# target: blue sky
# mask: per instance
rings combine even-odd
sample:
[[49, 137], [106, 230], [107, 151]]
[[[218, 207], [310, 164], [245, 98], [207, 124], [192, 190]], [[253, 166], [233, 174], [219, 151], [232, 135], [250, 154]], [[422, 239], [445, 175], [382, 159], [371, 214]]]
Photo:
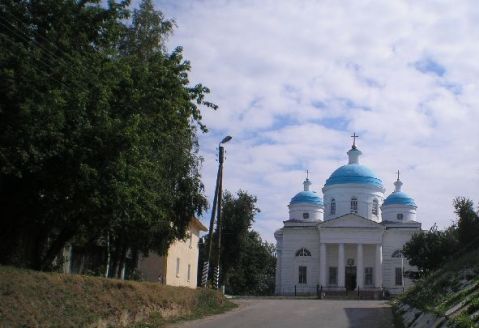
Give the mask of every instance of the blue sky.
[[228, 144], [224, 175], [224, 187], [232, 192], [242, 188], [257, 196], [261, 210], [254, 227], [267, 240], [274, 241], [273, 233], [288, 216], [287, 203], [302, 187], [306, 168], [310, 171], [312, 189], [319, 192], [330, 174], [347, 160], [346, 152], [351, 146], [350, 134], [359, 133], [358, 147], [363, 151], [361, 162], [371, 168], [383, 181], [388, 194], [393, 191], [395, 172], [399, 169], [404, 183], [403, 190], [415, 198], [418, 208], [418, 218], [426, 229], [436, 222], [440, 227], [447, 227], [455, 218], [452, 207], [452, 198], [463, 195], [479, 202], [479, 60], [479, 7], [475, 1], [334, 1], [173, 0], [156, 2], [157, 8], [176, 21], [177, 27], [168, 44], [169, 50], [181, 44], [186, 58], [192, 63], [191, 84], [201, 82], [211, 89], [209, 100], [221, 106], [217, 112], [203, 110], [204, 122], [211, 132], [200, 136], [201, 154], [204, 158], [202, 173], [208, 198], [212, 199], [217, 165], [216, 155], [218, 142], [227, 134], [234, 137]]

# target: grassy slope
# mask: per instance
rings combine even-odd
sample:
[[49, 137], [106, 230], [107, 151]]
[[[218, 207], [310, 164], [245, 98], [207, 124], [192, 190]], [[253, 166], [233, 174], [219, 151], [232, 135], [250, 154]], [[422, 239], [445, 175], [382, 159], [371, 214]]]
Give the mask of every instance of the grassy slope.
[[458, 311], [454, 311], [450, 316], [453, 322], [459, 327], [474, 327], [479, 325], [479, 317], [472, 316], [479, 310], [479, 249], [474, 249], [465, 253], [446, 263], [441, 269], [434, 272], [424, 279], [420, 280], [414, 287], [399, 297], [398, 300], [421, 310], [434, 313], [437, 315], [443, 316], [456, 305], [460, 304], [458, 307]]
[[193, 290], [188, 288], [165, 286], [153, 283], [125, 281], [86, 276], [38, 272], [0, 266], [0, 327], [106, 327], [110, 326], [119, 327], [133, 326], [138, 327], [157, 327], [176, 320], [195, 318], [224, 311], [233, 307], [233, 304], [224, 299], [222, 295], [214, 291], [201, 289]]

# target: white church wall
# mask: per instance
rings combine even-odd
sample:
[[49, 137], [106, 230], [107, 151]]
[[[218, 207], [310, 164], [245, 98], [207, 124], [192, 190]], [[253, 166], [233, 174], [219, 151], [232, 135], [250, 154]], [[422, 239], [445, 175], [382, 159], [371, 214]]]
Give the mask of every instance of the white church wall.
[[[392, 255], [396, 250], [401, 250], [404, 244], [408, 242], [414, 233], [420, 231], [416, 229], [403, 229], [400, 228], [396, 229], [389, 229], [385, 231], [383, 239], [383, 285], [392, 293], [398, 293], [402, 292], [402, 285], [396, 285], [395, 276], [395, 269], [401, 267], [401, 258], [393, 258]], [[404, 259], [404, 271], [417, 271], [416, 267], [409, 265], [407, 259]], [[409, 279], [405, 278], [404, 281], [404, 289], [412, 286], [413, 282]]]
[[[376, 187], [368, 185], [348, 184], [341, 184], [324, 187], [323, 189], [324, 195], [324, 216], [325, 220], [329, 220], [347, 214], [351, 213], [351, 200], [353, 197], [357, 198], [358, 204], [358, 210], [357, 214], [365, 218], [367, 218], [377, 222], [381, 222], [381, 208], [384, 198], [383, 191]], [[378, 202], [378, 215], [372, 215], [373, 201], [375, 198]], [[334, 198], [336, 205], [335, 215], [331, 213], [331, 202]]]
[[[307, 227], [303, 228], [297, 227], [292, 228], [285, 228], [283, 232], [283, 237], [281, 255], [281, 271], [280, 284], [281, 294], [286, 295], [290, 295], [294, 294], [294, 287], [296, 286], [298, 294], [303, 293], [314, 293], [316, 290], [316, 286], [319, 282], [319, 236], [315, 227]], [[306, 284], [299, 284], [299, 266], [307, 266], [307, 280]], [[306, 256], [296, 257], [296, 252], [304, 247], [311, 252], [311, 256]]]
[[298, 203], [296, 204], [288, 205], [289, 209], [289, 218], [297, 220], [304, 220], [304, 213], [308, 213], [307, 221], [323, 221], [323, 214], [324, 210], [321, 208], [319, 206], [305, 203]]
[[[387, 205], [382, 208], [382, 213], [383, 221], [403, 222], [407, 221], [416, 220], [416, 210], [414, 207], [403, 205]], [[403, 214], [403, 218], [402, 220], [398, 220], [398, 214]]]

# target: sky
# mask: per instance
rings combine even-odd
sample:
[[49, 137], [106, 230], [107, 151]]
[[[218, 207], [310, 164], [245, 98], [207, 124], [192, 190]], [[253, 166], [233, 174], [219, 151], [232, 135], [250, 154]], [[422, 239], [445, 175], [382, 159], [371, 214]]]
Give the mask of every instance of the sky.
[[[185, 58], [192, 64], [190, 78], [191, 84], [202, 83], [212, 91], [207, 99], [219, 105], [218, 111], [203, 109], [203, 121], [209, 129], [208, 133], [199, 135], [200, 153], [204, 160], [201, 170], [207, 196], [211, 204], [214, 191], [217, 166], [218, 143], [226, 134], [234, 137], [226, 146], [223, 187], [233, 192], [241, 189], [257, 196], [260, 212], [253, 227], [267, 240], [274, 243], [274, 231], [280, 228], [288, 217], [288, 202], [300, 190], [308, 169], [313, 189], [320, 193], [325, 181], [336, 168], [347, 163], [347, 151], [351, 148], [353, 131], [360, 135], [356, 145], [363, 153], [360, 162], [373, 170], [383, 181], [387, 195], [393, 192], [397, 169], [401, 171], [403, 190], [414, 198], [418, 206], [417, 217], [426, 230], [436, 223], [441, 228], [447, 227], [456, 219], [451, 202], [457, 196], [469, 197], [477, 204], [479, 199], [479, 7], [476, 1], [339, 1], [156, 0], [155, 4], [167, 17], [175, 19], [177, 26], [168, 43], [168, 49], [183, 46]], [[210, 215], [205, 215], [203, 222], [208, 225]]]

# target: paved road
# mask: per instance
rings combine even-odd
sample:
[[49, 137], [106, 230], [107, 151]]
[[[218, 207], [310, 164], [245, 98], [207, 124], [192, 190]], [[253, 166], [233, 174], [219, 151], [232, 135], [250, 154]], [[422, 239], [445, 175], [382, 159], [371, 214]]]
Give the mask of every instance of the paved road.
[[217, 328], [252, 328], [256, 327], [275, 328], [300, 328], [319, 327], [330, 328], [343, 327], [387, 328], [394, 327], [391, 308], [387, 302], [383, 301], [326, 300], [267, 299], [246, 299], [242, 300], [235, 300], [239, 307], [229, 312], [219, 315], [213, 316], [198, 320], [177, 324], [174, 328]]

